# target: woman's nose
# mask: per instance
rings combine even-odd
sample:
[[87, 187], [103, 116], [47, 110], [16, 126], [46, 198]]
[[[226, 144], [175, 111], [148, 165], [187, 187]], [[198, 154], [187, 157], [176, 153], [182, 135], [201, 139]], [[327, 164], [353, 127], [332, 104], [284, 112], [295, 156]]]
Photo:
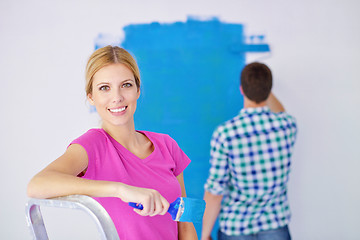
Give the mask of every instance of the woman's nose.
[[123, 94], [122, 96], [121, 90], [116, 90], [118, 91], [114, 91], [113, 98], [113, 102], [115, 103], [122, 102], [124, 99]]

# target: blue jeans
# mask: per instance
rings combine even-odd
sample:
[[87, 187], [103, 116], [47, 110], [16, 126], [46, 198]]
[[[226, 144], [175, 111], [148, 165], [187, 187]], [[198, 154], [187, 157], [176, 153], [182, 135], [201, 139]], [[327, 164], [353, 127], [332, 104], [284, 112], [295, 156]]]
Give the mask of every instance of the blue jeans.
[[228, 236], [223, 233], [219, 230], [218, 233], [218, 240], [291, 240], [291, 238], [288, 227], [286, 226], [276, 229], [262, 231], [255, 234], [246, 235], [234, 236]]

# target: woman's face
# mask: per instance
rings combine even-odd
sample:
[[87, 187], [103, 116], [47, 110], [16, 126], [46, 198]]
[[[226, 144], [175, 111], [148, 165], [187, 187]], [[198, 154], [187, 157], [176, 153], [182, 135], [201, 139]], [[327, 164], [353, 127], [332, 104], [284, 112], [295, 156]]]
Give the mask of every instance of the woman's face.
[[92, 93], [88, 94], [89, 103], [95, 106], [98, 113], [102, 119], [104, 128], [118, 126], [124, 126], [133, 124], [133, 116], [135, 112], [138, 99], [140, 95], [140, 90], [137, 88], [133, 72], [123, 64], [112, 64], [102, 68], [93, 76]]

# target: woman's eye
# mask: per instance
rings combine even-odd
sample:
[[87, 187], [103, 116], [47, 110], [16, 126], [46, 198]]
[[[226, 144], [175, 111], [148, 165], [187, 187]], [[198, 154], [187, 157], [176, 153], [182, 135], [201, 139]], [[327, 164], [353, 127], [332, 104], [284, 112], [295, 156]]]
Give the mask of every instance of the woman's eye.
[[100, 91], [104, 91], [109, 90], [109, 86], [102, 86], [99, 88]]
[[123, 87], [128, 88], [132, 86], [132, 84], [130, 83], [125, 83], [124, 82]]

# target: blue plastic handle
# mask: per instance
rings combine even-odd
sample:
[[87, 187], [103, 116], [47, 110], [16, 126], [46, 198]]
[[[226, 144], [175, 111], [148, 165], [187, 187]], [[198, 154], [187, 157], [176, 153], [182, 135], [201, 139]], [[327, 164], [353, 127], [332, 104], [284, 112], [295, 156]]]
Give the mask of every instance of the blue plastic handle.
[[138, 205], [138, 203], [130, 202], [129, 201], [128, 205], [134, 208], [142, 210], [143, 209], [143, 205], [139, 203]]

